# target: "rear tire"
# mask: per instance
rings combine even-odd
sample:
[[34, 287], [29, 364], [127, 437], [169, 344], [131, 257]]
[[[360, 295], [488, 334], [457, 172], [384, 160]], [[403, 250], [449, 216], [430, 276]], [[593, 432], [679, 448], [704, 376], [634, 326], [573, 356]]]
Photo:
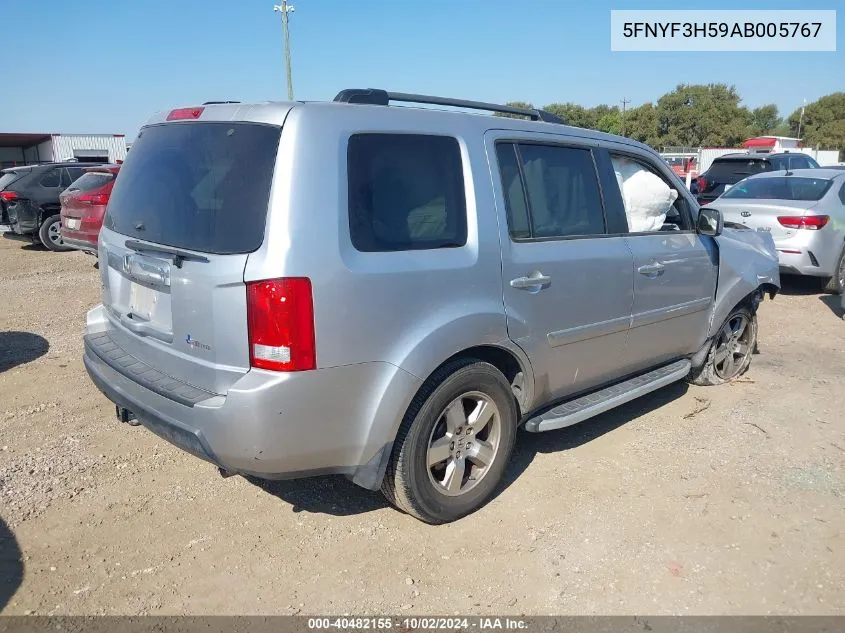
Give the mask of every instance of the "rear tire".
[[453, 361], [438, 370], [423, 386], [410, 405], [395, 439], [392, 454], [382, 486], [382, 491], [391, 504], [424, 522], [438, 524], [456, 520], [480, 508], [490, 497], [500, 482], [514, 446], [518, 416], [511, 387], [502, 373], [491, 364], [470, 358]]
[[687, 379], [690, 383], [701, 386], [713, 386], [732, 381], [747, 371], [757, 347], [757, 317], [746, 307], [737, 307], [731, 312], [713, 340], [705, 362], [701, 367], [692, 369]]
[[73, 250], [69, 247], [65, 246], [61, 238], [60, 228], [61, 224], [61, 218], [59, 214], [48, 217], [43, 221], [39, 230], [39, 238], [42, 244], [51, 251], [58, 252], [63, 252]]
[[844, 249], [837, 262], [837, 265], [833, 276], [828, 280], [823, 289], [823, 293], [834, 294], [843, 294], [845, 291], [845, 251]]

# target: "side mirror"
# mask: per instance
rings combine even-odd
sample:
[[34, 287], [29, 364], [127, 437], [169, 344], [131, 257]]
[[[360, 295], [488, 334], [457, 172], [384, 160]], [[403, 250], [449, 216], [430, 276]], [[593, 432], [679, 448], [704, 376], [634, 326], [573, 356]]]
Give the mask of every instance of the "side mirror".
[[700, 208], [697, 223], [697, 232], [700, 234], [714, 237], [722, 234], [724, 226], [723, 216], [719, 210], [705, 206]]

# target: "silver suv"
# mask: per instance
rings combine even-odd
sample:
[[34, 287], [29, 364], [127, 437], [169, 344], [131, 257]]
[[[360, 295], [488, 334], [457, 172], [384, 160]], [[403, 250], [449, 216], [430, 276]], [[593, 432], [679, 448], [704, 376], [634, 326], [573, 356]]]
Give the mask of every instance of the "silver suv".
[[[532, 433], [564, 428], [685, 377], [707, 386], [731, 380], [747, 369], [756, 344], [758, 302], [779, 289], [778, 262], [769, 234], [724, 228], [719, 212], [701, 209], [653, 149], [629, 139], [566, 126], [548, 112], [376, 90], [344, 90], [330, 103], [215, 104], [178, 109], [156, 116], [141, 130], [115, 184], [98, 245], [103, 299], [87, 316], [84, 363], [93, 381], [115, 405], [119, 420], [143, 426], [228, 473], [288, 479], [327, 473], [343, 474], [362, 487], [382, 490], [394, 505], [428, 523], [448, 522], [474, 511], [490, 497], [508, 464], [519, 426]], [[632, 233], [614, 161], [622, 159], [657, 177], [674, 201], [657, 229]], [[391, 100], [470, 108], [514, 115], [505, 117], [390, 105]]]

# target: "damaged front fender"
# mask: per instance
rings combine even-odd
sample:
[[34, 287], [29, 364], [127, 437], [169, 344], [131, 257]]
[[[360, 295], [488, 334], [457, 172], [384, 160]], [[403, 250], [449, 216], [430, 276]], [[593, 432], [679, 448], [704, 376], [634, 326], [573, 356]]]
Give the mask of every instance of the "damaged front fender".
[[709, 336], [715, 335], [733, 309], [744, 299], [757, 291], [768, 292], [773, 295], [781, 288], [777, 251], [770, 233], [750, 229], [730, 228], [726, 227], [721, 235], [715, 238], [719, 249], [720, 264], [715, 305], [711, 319]]

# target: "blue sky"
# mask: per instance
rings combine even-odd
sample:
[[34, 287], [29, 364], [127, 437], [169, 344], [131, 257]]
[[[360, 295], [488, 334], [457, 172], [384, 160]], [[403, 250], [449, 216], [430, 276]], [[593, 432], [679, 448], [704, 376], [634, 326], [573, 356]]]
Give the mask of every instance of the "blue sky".
[[[680, 83], [734, 83], [749, 107], [775, 102], [784, 114], [827, 93], [845, 90], [845, 7], [840, 0], [819, 0], [803, 8], [838, 9], [839, 51], [824, 53], [630, 53], [610, 51], [610, 9], [685, 8], [676, 1], [528, 0], [293, 0], [296, 10], [291, 19], [293, 74], [296, 99], [330, 99], [343, 87], [374, 87], [498, 102], [524, 100], [539, 105], [570, 100], [588, 106], [629, 98], [633, 105], [654, 100]], [[3, 97], [0, 101], [0, 132], [124, 133], [131, 138], [151, 113], [175, 106], [225, 99], [256, 101], [283, 99], [286, 93], [280, 20], [271, 0], [94, 0], [79, 2], [50, 0], [2, 0], [1, 22], [15, 28], [2, 28]], [[690, 8], [727, 9], [797, 9], [804, 3], [775, 0], [711, 0]]]

